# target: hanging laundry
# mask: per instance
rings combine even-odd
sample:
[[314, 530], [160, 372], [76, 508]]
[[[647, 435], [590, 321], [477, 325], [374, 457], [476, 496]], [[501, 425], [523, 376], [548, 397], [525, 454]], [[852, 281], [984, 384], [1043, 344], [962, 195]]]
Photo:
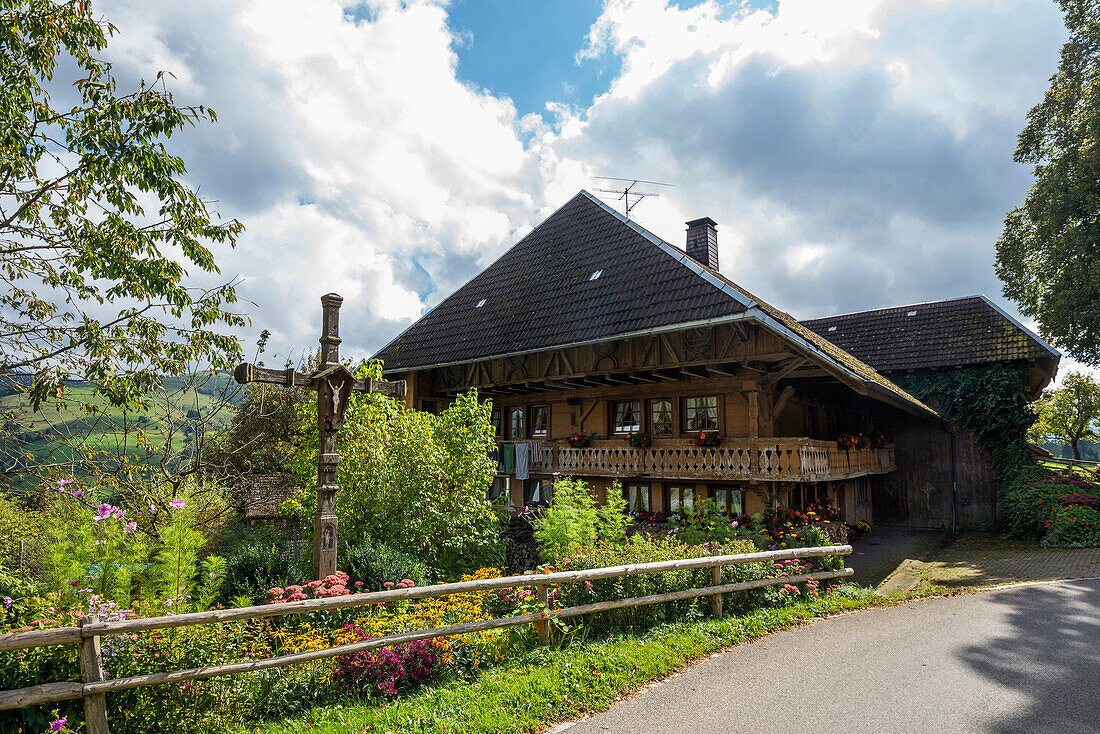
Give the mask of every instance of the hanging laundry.
[[515, 444], [515, 477], [519, 480], [527, 480], [529, 477], [529, 447], [527, 443]]
[[503, 473], [510, 474], [514, 473], [516, 455], [515, 444], [506, 443], [501, 445], [501, 464]]
[[541, 464], [543, 461], [543, 455], [542, 440], [536, 440], [531, 443], [531, 451], [530, 462], [533, 464]]

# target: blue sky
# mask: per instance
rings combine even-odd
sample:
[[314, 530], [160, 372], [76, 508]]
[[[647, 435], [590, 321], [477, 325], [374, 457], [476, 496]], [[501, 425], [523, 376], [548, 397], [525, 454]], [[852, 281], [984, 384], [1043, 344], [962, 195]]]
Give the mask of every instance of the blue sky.
[[600, 15], [603, 3], [598, 0], [556, 0], [552, 2], [518, 2], [514, 0], [459, 0], [450, 8], [449, 21], [457, 36], [458, 78], [511, 98], [520, 114], [543, 113], [547, 101], [587, 106], [597, 94], [605, 92], [619, 69], [619, 58], [614, 55], [577, 62], [576, 55], [585, 45], [590, 27]]
[[[543, 2], [528, 0], [457, 0], [449, 7], [449, 21], [456, 34], [457, 74], [459, 79], [511, 98], [520, 114], [543, 113], [547, 102], [559, 102], [582, 108], [587, 107], [596, 95], [606, 92], [621, 68], [621, 57], [616, 54], [605, 54], [597, 58], [577, 59], [577, 54], [586, 46], [590, 28], [603, 12], [603, 0], [550, 0]], [[776, 10], [777, 0], [744, 3], [745, 7]], [[699, 2], [680, 2], [673, 5], [683, 8], [696, 7]], [[740, 7], [742, 3], [723, 3], [729, 13]]]
[[236, 248], [217, 251], [223, 279], [239, 278], [251, 327], [240, 334], [247, 343], [269, 328], [271, 351], [288, 356], [315, 345], [317, 298], [332, 290], [346, 297], [343, 335], [349, 356], [368, 356], [487, 265], [580, 189], [596, 187], [597, 175], [633, 176], [677, 185], [634, 210], [640, 225], [682, 247], [685, 220], [707, 215], [718, 221], [720, 258], [725, 275], [798, 318], [984, 293], [1010, 309], [991, 266], [1004, 215], [1023, 200], [1031, 174], [1011, 157], [1028, 111], [1045, 93], [1066, 33], [1054, 0], [784, 0], [755, 4], [653, 0], [309, 0], [101, 0], [94, 7], [120, 29], [106, 50], [124, 88], [166, 70], [177, 101], [215, 108], [219, 122], [183, 132], [170, 142], [188, 163], [188, 178], [223, 216], [240, 219], [247, 228]]

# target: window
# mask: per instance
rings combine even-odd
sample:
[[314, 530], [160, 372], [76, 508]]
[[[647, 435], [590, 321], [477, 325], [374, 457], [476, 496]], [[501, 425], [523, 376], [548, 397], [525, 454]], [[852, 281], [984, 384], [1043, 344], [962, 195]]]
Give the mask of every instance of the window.
[[626, 512], [631, 515], [650, 511], [650, 487], [647, 485], [627, 485], [624, 490], [624, 497], [627, 503], [626, 508]]
[[434, 415], [438, 414], [438, 403], [435, 401], [422, 401], [421, 406], [421, 410]]
[[734, 487], [720, 487], [713, 490], [713, 494], [716, 510], [721, 513], [731, 516], [744, 514], [743, 493], [741, 489]]
[[552, 497], [552, 484], [551, 480], [545, 479], [528, 479], [524, 485], [524, 502], [548, 502]]
[[531, 436], [548, 436], [549, 412], [548, 406], [543, 405], [541, 406], [533, 406], [531, 409], [532, 421]]
[[716, 396], [705, 396], [703, 397], [689, 397], [685, 399], [685, 427], [688, 432], [705, 431], [718, 431], [718, 400]]
[[641, 427], [641, 414], [639, 401], [628, 401], [624, 402], [613, 402], [613, 433], [627, 433], [640, 431]]
[[511, 439], [521, 439], [526, 437], [525, 430], [525, 420], [523, 408], [512, 408], [509, 412], [509, 430], [508, 437]]
[[501, 496], [504, 491], [505, 477], [494, 477], [490, 486], [487, 491], [487, 499], [492, 500]]
[[499, 437], [502, 435], [501, 416], [501, 412], [498, 410], [493, 410], [491, 414], [491, 421], [495, 437]]
[[650, 402], [650, 416], [651, 434], [654, 436], [671, 436], [673, 433], [672, 401], [668, 399], [658, 399]]
[[667, 489], [668, 496], [667, 511], [670, 513], [679, 513], [694, 507], [694, 487], [680, 487], [674, 486]]

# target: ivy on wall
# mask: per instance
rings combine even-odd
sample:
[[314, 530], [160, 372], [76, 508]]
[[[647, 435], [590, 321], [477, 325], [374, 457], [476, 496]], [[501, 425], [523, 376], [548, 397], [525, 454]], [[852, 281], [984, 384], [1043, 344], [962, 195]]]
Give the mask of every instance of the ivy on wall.
[[1027, 431], [1037, 418], [1031, 410], [1027, 387], [1027, 367], [996, 364], [989, 366], [919, 371], [896, 378], [897, 383], [916, 397], [935, 406], [953, 422], [974, 432], [981, 447], [991, 452], [998, 483], [1003, 492], [1036, 477], [1040, 468], [1027, 446]]

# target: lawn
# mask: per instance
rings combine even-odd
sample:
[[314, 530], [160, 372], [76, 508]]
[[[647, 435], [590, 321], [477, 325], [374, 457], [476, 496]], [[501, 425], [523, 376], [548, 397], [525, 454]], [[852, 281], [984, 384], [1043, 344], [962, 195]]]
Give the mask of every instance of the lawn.
[[449, 680], [401, 699], [350, 699], [342, 703], [316, 707], [300, 715], [274, 722], [252, 723], [238, 730], [238, 734], [287, 734], [304, 731], [334, 733], [421, 732], [427, 734], [480, 734], [540, 731], [552, 723], [607, 709], [618, 699], [708, 654], [822, 617], [858, 609], [891, 604], [893, 600], [847, 584], [826, 598], [781, 608], [763, 608], [746, 615], [659, 625], [641, 636], [620, 636], [562, 647], [536, 648], [515, 661], [487, 671], [474, 681]]

